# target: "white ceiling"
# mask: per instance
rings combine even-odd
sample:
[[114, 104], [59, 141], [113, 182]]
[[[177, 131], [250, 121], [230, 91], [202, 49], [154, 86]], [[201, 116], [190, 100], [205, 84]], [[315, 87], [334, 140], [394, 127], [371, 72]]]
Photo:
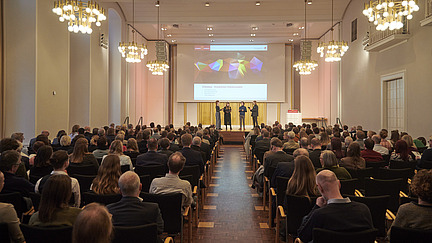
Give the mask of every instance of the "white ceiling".
[[[256, 0], [160, 0], [160, 25], [168, 29], [162, 33], [164, 37], [169, 43], [174, 39], [176, 43], [187, 44], [200, 44], [211, 43], [210, 40], [215, 40], [213, 44], [233, 44], [250, 43], [251, 38], [256, 43], [289, 43], [291, 38], [296, 42], [304, 37], [304, 30], [299, 30], [304, 24], [304, 0], [261, 0], [261, 6], [255, 6]], [[307, 38], [318, 38], [331, 28], [331, 0], [312, 0], [313, 4], [307, 6]], [[148, 39], [157, 39], [157, 9], [154, 0], [135, 0], [135, 27]], [[123, 11], [128, 23], [133, 24], [133, 5], [132, 0], [102, 0], [98, 2], [117, 2]], [[340, 21], [350, 0], [334, 0], [334, 22]], [[213, 31], [207, 31], [207, 27], [213, 27]], [[210, 2], [210, 7], [205, 7], [206, 2]], [[259, 27], [254, 32], [251, 27]], [[256, 37], [251, 37], [251, 33], [255, 33]], [[172, 26], [178, 24], [178, 29]], [[211, 32], [214, 37], [208, 37]], [[289, 22], [292, 26], [286, 27]], [[171, 33], [171, 37], [166, 36]]]

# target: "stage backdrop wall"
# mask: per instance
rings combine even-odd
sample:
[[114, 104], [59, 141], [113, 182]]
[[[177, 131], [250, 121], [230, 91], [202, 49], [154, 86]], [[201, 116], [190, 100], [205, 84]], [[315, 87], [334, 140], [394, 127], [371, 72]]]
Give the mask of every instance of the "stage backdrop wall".
[[[216, 102], [204, 102], [202, 103], [198, 103], [198, 123], [205, 124], [216, 124], [215, 115], [216, 109], [215, 111]], [[238, 107], [240, 106], [240, 102], [230, 102], [230, 106], [232, 107], [231, 117], [231, 121], [232, 125], [240, 125]], [[267, 103], [259, 103], [257, 102], [259, 114], [258, 115], [258, 123], [266, 122], [267, 114]], [[252, 116], [251, 118], [251, 113], [249, 109], [245, 116], [245, 125], [253, 125]], [[253, 102], [245, 102], [245, 107], [253, 107]], [[224, 125], [224, 114], [221, 110], [221, 124]], [[223, 109], [225, 103], [220, 103], [220, 108]]]

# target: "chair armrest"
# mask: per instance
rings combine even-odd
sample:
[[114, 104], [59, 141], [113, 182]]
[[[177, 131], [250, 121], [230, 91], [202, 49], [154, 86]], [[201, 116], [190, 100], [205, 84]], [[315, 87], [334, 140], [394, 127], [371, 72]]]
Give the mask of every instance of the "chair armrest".
[[364, 197], [364, 196], [360, 191], [356, 189], [355, 192], [355, 196], [360, 197]]
[[195, 195], [196, 195], [198, 190], [197, 186], [195, 186], [192, 193]]
[[402, 197], [409, 197], [402, 191], [401, 190], [399, 196]]
[[295, 243], [303, 243], [300, 238], [296, 238], [294, 242]]
[[267, 176], [264, 176], [264, 182], [269, 182], [269, 178], [268, 180]]
[[286, 218], [286, 215], [282, 206], [279, 205], [277, 208], [277, 214], [282, 218]]
[[172, 237], [167, 237], [164, 242], [165, 243], [174, 243], [174, 241]]
[[274, 188], [270, 188], [270, 194], [272, 197], [276, 197], [276, 193]]
[[189, 205], [185, 210], [183, 214], [183, 217], [186, 217], [190, 215], [190, 211], [191, 207]]
[[396, 217], [391, 211], [387, 209], [386, 212], [386, 216], [387, 220], [394, 221], [395, 217]]
[[409, 185], [410, 184], [411, 184], [412, 181], [409, 177], [407, 181]]

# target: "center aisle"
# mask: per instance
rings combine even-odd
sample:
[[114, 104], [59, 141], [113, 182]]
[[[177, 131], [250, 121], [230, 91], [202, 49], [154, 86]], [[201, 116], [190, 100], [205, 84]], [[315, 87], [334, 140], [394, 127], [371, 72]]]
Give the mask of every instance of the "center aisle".
[[223, 145], [220, 149], [220, 157], [217, 162], [211, 182], [207, 187], [209, 188], [201, 213], [198, 228], [194, 228], [193, 235], [194, 242], [274, 242], [274, 231], [268, 229], [267, 220], [268, 211], [263, 211], [262, 203], [262, 199], [256, 194], [256, 190], [250, 188], [252, 172], [249, 164], [246, 160], [246, 155], [241, 145]]

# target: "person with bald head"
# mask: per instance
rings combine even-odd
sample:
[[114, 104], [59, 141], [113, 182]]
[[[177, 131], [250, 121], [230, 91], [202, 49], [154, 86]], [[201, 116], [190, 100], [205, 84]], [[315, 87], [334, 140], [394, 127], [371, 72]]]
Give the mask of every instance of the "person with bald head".
[[304, 219], [298, 231], [298, 238], [303, 242], [311, 242], [313, 239], [313, 229], [318, 228], [341, 232], [356, 232], [374, 228], [373, 226], [371, 214], [367, 206], [361, 203], [351, 201], [348, 197], [346, 198], [342, 197], [340, 190], [340, 183], [335, 174], [329, 170], [323, 170], [317, 174], [316, 181], [318, 189], [322, 196], [317, 198], [316, 204], [309, 214]]
[[157, 203], [144, 202], [139, 197], [142, 187], [139, 176], [135, 172], [127, 171], [120, 177], [118, 184], [123, 198], [118, 202], [107, 205], [108, 210], [112, 215], [113, 226], [138, 226], [153, 223], [157, 223], [158, 232], [160, 235], [163, 231], [164, 223]]

